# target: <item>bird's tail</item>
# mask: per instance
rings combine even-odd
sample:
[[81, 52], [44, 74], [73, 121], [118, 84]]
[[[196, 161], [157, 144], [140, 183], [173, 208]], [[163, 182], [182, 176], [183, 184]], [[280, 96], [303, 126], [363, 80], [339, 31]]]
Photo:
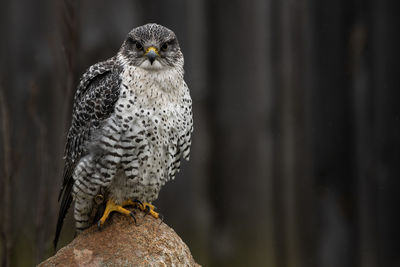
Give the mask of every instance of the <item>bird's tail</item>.
[[72, 202], [72, 197], [71, 192], [70, 194], [73, 184], [74, 183], [68, 183], [63, 193], [62, 199], [59, 212], [56, 229], [54, 241], [53, 240], [54, 249], [56, 249], [59, 238], [65, 217]]

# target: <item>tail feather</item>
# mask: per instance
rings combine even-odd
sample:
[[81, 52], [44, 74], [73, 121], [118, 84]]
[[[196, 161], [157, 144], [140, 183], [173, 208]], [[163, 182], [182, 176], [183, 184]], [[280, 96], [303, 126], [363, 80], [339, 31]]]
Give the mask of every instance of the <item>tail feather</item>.
[[53, 242], [54, 248], [55, 249], [56, 249], [59, 238], [63, 224], [65, 217], [72, 202], [72, 197], [71, 192], [73, 184], [74, 183], [68, 183], [65, 188], [64, 192], [63, 193], [62, 201], [60, 207], [57, 223], [55, 237]]

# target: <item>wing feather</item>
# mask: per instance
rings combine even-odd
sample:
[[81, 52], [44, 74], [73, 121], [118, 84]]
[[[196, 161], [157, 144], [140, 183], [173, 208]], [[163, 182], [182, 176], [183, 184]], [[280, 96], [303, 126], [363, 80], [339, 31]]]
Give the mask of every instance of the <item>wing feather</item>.
[[98, 63], [92, 66], [83, 74], [74, 97], [72, 123], [67, 136], [67, 140], [64, 157], [65, 157], [65, 163], [63, 175], [63, 183], [58, 198], [58, 202], [62, 198], [59, 212], [54, 242], [54, 247], [56, 247], [62, 227], [64, 219], [73, 200], [71, 193], [74, 181], [72, 175], [75, 168], [80, 159], [88, 153], [87, 143], [90, 141], [92, 133], [95, 129], [99, 128], [102, 122], [110, 116], [114, 109], [115, 104], [119, 96], [119, 88], [121, 80], [120, 76], [121, 68], [116, 62], [113, 57], [109, 60]]

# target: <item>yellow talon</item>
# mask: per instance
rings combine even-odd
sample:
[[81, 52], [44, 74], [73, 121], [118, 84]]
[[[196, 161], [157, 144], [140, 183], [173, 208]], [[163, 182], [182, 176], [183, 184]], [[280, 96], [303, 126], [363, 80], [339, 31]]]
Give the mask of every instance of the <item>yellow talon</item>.
[[135, 206], [140, 205], [138, 203], [133, 201], [129, 199], [129, 200], [124, 201], [121, 206], [132, 206], [137, 207]]
[[124, 206], [131, 205], [135, 205], [137, 204], [130, 200], [128, 200], [123, 202], [122, 205], [118, 205], [111, 199], [110, 198], [107, 202], [105, 211], [104, 211], [103, 215], [99, 221], [98, 223], [98, 227], [101, 227], [105, 222], [109, 216], [111, 212], [115, 211], [125, 215], [132, 216], [136, 223], [136, 220], [132, 212], [122, 207]]
[[148, 214], [152, 215], [153, 217], [157, 219], [160, 218], [160, 214], [154, 211], [155, 210], [155, 206], [149, 203], [143, 203], [138, 207], [143, 211], [148, 211]]

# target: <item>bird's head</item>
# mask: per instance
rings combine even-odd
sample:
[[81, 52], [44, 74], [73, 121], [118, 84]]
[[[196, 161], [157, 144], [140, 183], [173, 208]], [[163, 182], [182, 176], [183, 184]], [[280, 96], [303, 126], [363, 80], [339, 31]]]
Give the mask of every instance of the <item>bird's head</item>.
[[167, 28], [157, 24], [151, 23], [133, 29], [128, 35], [121, 48], [119, 53], [125, 63], [129, 65], [151, 70], [160, 70], [168, 68], [183, 68], [183, 56], [180, 50], [178, 41], [174, 32]]

